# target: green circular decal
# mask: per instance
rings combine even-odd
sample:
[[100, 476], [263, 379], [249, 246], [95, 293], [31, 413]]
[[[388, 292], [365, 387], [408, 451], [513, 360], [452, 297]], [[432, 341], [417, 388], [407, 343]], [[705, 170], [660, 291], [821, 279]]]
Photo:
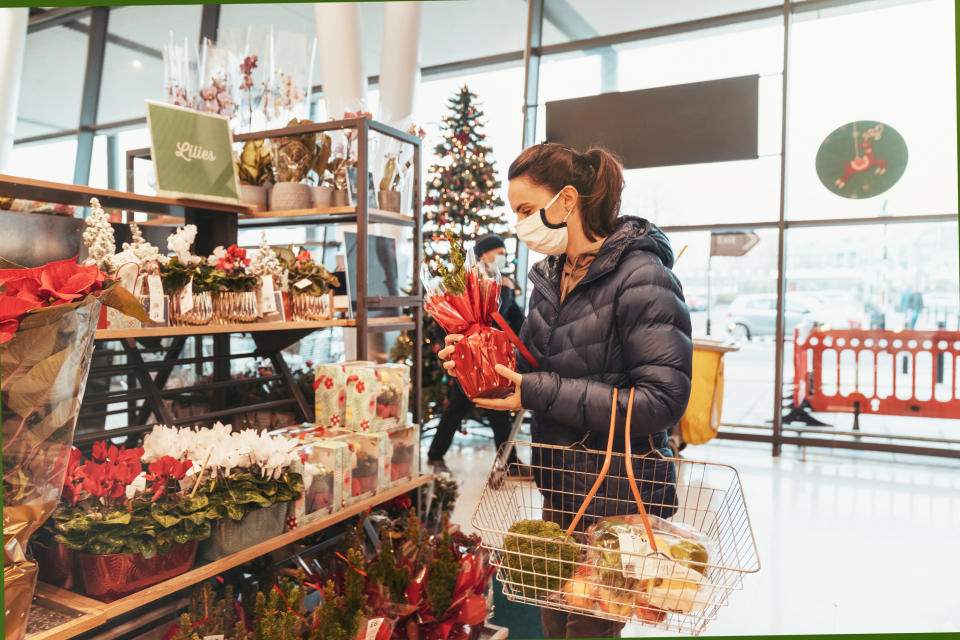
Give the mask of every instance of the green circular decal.
[[881, 194], [890, 189], [903, 176], [908, 158], [907, 146], [902, 136], [892, 127], [876, 121], [855, 121], [840, 127], [831, 133], [822, 143], [816, 156], [816, 169], [820, 180], [828, 190], [840, 196], [853, 199], [870, 198]]

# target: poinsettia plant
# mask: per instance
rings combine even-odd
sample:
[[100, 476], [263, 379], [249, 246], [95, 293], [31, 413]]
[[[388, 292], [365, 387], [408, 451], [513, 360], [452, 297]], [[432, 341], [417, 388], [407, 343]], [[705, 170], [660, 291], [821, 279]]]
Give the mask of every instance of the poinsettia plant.
[[149, 555], [167, 553], [174, 545], [201, 539], [210, 534], [210, 520], [217, 516], [209, 508], [209, 500], [203, 495], [191, 496], [181, 489], [181, 482], [193, 465], [192, 460], [180, 461], [167, 455], [150, 464], [142, 463], [143, 448], [127, 449], [100, 442], [94, 445], [91, 459], [84, 461], [79, 451], [74, 449], [70, 457], [60, 505], [52, 518], [55, 540], [69, 548], [91, 554], [139, 553]]

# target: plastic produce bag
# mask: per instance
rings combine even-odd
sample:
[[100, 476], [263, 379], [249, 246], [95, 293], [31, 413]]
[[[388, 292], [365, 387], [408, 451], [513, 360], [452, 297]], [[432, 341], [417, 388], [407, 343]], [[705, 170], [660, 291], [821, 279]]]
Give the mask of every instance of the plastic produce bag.
[[602, 591], [609, 588], [612, 592], [601, 596], [625, 596], [619, 600], [629, 599], [632, 593], [638, 607], [685, 613], [700, 611], [709, 603], [709, 596], [701, 590], [710, 562], [719, 556], [719, 549], [715, 541], [688, 525], [670, 522], [654, 516], [648, 516], [657, 549], [654, 553], [640, 514], [606, 518], [591, 526], [588, 532], [591, 546], [600, 547], [606, 551], [591, 551], [587, 562], [595, 567], [595, 579]]

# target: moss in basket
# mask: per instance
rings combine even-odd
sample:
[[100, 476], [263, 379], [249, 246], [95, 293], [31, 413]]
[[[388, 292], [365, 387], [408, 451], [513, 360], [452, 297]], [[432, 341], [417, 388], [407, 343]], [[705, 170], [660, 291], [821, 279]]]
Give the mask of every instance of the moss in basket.
[[[579, 548], [572, 537], [566, 535], [564, 530], [556, 523], [539, 520], [521, 520], [510, 526], [509, 533], [518, 535], [507, 535], [504, 541], [504, 564], [507, 568], [509, 580], [527, 597], [545, 596], [544, 591], [559, 591], [564, 581], [572, 577], [579, 554]], [[523, 538], [523, 534], [537, 539]]]

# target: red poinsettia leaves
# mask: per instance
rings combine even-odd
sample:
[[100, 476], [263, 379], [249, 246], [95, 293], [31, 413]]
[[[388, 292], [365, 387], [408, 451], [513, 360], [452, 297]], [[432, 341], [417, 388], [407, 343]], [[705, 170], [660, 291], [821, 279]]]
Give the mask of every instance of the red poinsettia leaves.
[[109, 446], [106, 441], [98, 441], [100, 442], [95, 442], [92, 448], [92, 459], [97, 462], [103, 462], [107, 459], [109, 451]]
[[104, 274], [94, 265], [87, 266], [81, 265], [72, 260], [64, 260], [50, 263], [42, 268], [40, 275], [40, 294], [54, 302], [60, 300], [71, 302], [88, 293], [101, 289], [104, 279]]
[[34, 278], [30, 277], [22, 277], [18, 278], [14, 277], [7, 280], [5, 286], [5, 295], [11, 297], [17, 298], [35, 304], [35, 308], [43, 305], [44, 301], [40, 293], [40, 282]]

